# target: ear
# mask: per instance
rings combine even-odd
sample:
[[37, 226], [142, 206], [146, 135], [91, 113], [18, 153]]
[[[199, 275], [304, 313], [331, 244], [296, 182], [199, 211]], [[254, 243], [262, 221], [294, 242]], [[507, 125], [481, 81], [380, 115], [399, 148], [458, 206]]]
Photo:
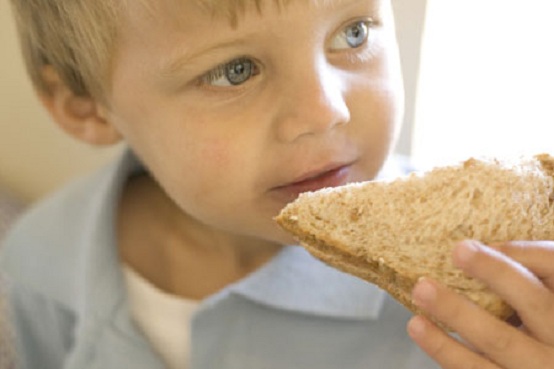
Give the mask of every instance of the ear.
[[64, 131], [81, 141], [94, 145], [100, 146], [111, 145], [119, 142], [122, 138], [120, 134], [117, 130], [107, 119], [102, 105], [93, 98], [86, 96], [78, 96], [66, 85], [52, 66], [45, 66], [42, 71], [42, 77], [48, 87], [48, 92], [38, 94], [39, 98], [54, 120]]

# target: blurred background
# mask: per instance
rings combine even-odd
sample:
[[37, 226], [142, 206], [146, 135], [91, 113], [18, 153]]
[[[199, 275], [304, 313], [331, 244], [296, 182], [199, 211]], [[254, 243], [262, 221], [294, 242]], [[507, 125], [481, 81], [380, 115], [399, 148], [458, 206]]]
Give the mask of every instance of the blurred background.
[[[407, 94], [405, 123], [397, 152], [412, 156], [417, 165], [429, 166], [462, 159], [471, 155], [510, 155], [554, 150], [554, 41], [554, 23], [549, 18], [554, 12], [554, 2], [543, 0], [394, 0]], [[0, 44], [3, 50], [0, 65], [0, 185], [25, 202], [35, 201], [64, 183], [106, 162], [119, 148], [100, 149], [87, 146], [68, 137], [55, 127], [35, 98], [23, 68], [7, 0], [0, 0]]]
[[417, 87], [410, 153], [415, 160], [426, 165], [435, 165], [462, 159], [470, 155], [497, 155], [510, 156], [554, 151], [554, 23], [551, 18], [554, 13], [554, 2], [546, 0], [428, 0], [425, 18], [418, 87]]

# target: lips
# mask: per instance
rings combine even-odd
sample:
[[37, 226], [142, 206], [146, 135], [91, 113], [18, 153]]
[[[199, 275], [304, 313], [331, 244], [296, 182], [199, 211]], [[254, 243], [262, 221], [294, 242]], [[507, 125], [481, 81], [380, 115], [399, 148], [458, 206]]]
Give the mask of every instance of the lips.
[[347, 183], [350, 176], [351, 168], [352, 164], [348, 164], [344, 165], [332, 165], [320, 170], [303, 175], [289, 183], [275, 188], [274, 191], [282, 197], [284, 197], [289, 201], [294, 199], [303, 192], [314, 191], [328, 187], [335, 187], [343, 185]]

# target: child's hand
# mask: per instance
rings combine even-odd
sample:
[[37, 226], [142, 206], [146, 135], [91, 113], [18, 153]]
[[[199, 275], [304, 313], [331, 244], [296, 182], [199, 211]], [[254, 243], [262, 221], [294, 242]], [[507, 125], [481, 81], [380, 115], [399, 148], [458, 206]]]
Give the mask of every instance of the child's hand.
[[467, 274], [484, 282], [516, 310], [521, 325], [517, 327], [497, 319], [464, 298], [430, 280], [422, 280], [415, 287], [413, 295], [415, 303], [433, 317], [451, 327], [463, 338], [465, 344], [452, 338], [423, 317], [413, 317], [408, 326], [408, 331], [417, 344], [445, 369], [524, 369], [539, 369], [554, 368], [554, 242], [513, 242], [491, 248], [468, 240], [457, 246], [454, 253], [454, 263]]

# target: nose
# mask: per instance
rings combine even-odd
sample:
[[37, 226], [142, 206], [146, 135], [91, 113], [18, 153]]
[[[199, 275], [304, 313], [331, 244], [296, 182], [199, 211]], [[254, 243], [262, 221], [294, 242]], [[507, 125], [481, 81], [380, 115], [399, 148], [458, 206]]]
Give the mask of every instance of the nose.
[[279, 140], [286, 142], [292, 142], [304, 136], [312, 136], [324, 133], [338, 126], [348, 123], [350, 119], [350, 111], [345, 100], [346, 80], [341, 71], [336, 69], [329, 65], [323, 63], [319, 65], [314, 65], [310, 68], [296, 68], [296, 73], [285, 81], [281, 101], [280, 111], [277, 115], [276, 122]]

